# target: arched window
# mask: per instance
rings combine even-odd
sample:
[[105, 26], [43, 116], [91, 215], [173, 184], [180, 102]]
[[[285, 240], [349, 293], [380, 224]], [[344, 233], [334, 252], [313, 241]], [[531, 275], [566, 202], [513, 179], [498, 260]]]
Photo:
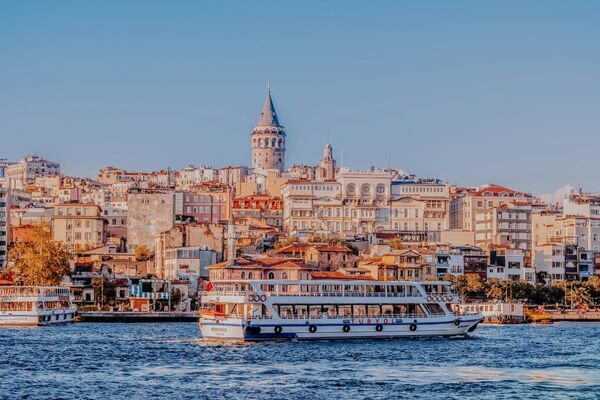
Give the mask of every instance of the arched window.
[[241, 279], [245, 279], [245, 271], [242, 271], [241, 274]]
[[278, 147], [281, 148], [282, 148], [282, 141], [281, 137], [278, 141]]
[[376, 187], [376, 192], [378, 195], [382, 195], [385, 194], [385, 185], [383, 184], [378, 184]]
[[263, 146], [263, 142], [262, 139], [259, 139], [258, 142], [258, 147], [262, 147]]
[[364, 195], [370, 195], [371, 193], [371, 187], [370, 185], [365, 183], [361, 187], [361, 194]]
[[346, 189], [346, 193], [349, 195], [354, 195], [356, 191], [356, 186], [353, 184], [349, 184]]
[[248, 273], [248, 278], [249, 280], [253, 279], [253, 272], [251, 271], [249, 272]]
[[287, 272], [283, 272], [282, 275], [281, 279], [287, 280], [288, 279], [288, 275]]
[[274, 138], [272, 138], [271, 143], [271, 147], [276, 147], [276, 139]]
[[273, 272], [269, 272], [268, 277], [268, 279], [275, 279], [275, 276]]

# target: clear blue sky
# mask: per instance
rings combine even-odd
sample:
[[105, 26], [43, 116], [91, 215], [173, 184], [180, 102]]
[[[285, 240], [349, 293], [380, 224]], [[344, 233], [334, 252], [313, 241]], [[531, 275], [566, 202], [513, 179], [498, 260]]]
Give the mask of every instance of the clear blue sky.
[[343, 164], [357, 168], [391, 165], [419, 175], [440, 177], [456, 184], [475, 185], [490, 181], [538, 193], [551, 191], [566, 184], [581, 185], [587, 190], [600, 191], [598, 152], [600, 148], [600, 1], [497, 1], [286, 2], [280, 1], [118, 1], [16, 1], [0, 3], [0, 158], [15, 159], [34, 152], [61, 163], [66, 174], [94, 176], [98, 168], [109, 164], [132, 169], [175, 168], [202, 163], [216, 166], [249, 164], [249, 134], [264, 101], [266, 82], [271, 81], [275, 103], [288, 135], [288, 163], [315, 163], [321, 157], [323, 145], [329, 140], [338, 159], [343, 148]]

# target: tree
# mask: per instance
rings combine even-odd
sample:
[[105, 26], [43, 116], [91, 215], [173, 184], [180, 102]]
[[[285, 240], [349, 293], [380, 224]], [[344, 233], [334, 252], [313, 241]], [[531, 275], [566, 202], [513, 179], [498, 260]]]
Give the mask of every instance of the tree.
[[487, 282], [486, 297], [493, 299], [500, 299], [504, 300], [507, 296], [506, 297], [507, 287], [508, 287], [507, 282], [500, 280], [496, 278], [492, 278]]
[[135, 248], [135, 257], [136, 261], [147, 261], [151, 259], [151, 250], [147, 247], [142, 245]]
[[177, 288], [178, 289], [173, 288], [171, 291], [171, 308], [173, 309], [177, 309], [183, 298], [183, 296], [181, 290]]
[[398, 238], [394, 238], [394, 239], [389, 240], [388, 245], [394, 250], [404, 250], [406, 247], [402, 241]]
[[60, 284], [64, 276], [69, 274], [70, 271], [69, 260], [73, 257], [65, 244], [54, 240], [47, 225], [36, 225], [29, 228], [26, 241], [18, 242], [9, 250], [9, 259], [13, 261], [7, 269], [7, 273], [12, 274], [15, 282], [21, 285], [36, 286], [51, 286]]

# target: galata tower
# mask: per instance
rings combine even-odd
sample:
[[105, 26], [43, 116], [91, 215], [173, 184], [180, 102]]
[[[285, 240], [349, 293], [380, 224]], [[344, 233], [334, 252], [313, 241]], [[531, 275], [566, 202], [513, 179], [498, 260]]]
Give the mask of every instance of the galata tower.
[[260, 117], [251, 134], [252, 158], [252, 165], [255, 171], [276, 170], [281, 173], [285, 168], [285, 138], [286, 136], [284, 128], [279, 122], [271, 96], [271, 90], [269, 84], [265, 101]]

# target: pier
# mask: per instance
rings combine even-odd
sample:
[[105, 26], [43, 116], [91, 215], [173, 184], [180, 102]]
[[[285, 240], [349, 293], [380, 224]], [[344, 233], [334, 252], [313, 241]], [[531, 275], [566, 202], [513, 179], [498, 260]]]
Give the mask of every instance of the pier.
[[82, 312], [78, 313], [80, 322], [120, 322], [125, 323], [170, 322], [197, 322], [199, 317], [197, 312], [110, 312], [94, 311], [92, 312]]

